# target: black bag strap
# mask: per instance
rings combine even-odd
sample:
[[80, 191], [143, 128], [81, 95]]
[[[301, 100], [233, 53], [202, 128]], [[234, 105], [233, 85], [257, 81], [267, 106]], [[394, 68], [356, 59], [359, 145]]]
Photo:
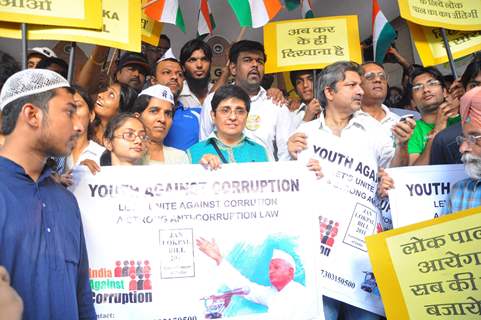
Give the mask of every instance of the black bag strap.
[[223, 163], [227, 164], [228, 162], [220, 150], [216, 143], [214, 138], [211, 138], [209, 141], [210, 143], [214, 148], [216, 152], [222, 161]]

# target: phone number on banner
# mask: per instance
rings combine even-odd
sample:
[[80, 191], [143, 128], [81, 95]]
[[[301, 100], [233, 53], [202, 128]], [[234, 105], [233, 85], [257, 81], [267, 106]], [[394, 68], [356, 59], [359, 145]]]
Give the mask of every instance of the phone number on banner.
[[356, 285], [355, 283], [349, 280], [347, 280], [330, 272], [325, 270], [321, 270], [321, 277], [334, 281], [344, 286], [354, 289]]

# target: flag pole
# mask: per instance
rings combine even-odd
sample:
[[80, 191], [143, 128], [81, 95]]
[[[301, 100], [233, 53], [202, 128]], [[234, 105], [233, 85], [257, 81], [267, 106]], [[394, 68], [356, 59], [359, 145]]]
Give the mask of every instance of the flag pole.
[[152, 0], [146, 3], [147, 4], [142, 5], [142, 9], [144, 9], [152, 5], [159, 0]]
[[21, 25], [22, 45], [22, 63], [21, 65], [23, 70], [27, 68], [27, 53], [28, 49], [27, 34], [27, 25], [26, 23], [22, 23]]
[[69, 55], [69, 61], [68, 74], [67, 78], [68, 82], [72, 84], [73, 82], [73, 78], [75, 66], [75, 56], [76, 42], [71, 42], [70, 50]]
[[236, 42], [237, 42], [243, 39], [245, 35], [247, 28], [248, 27], [242, 27], [238, 36], [236, 40]]
[[452, 74], [456, 80], [458, 77], [456, 71], [452, 54], [449, 43], [447, 37], [446, 32], [444, 28], [440, 28], [445, 48], [449, 61], [449, 63]]

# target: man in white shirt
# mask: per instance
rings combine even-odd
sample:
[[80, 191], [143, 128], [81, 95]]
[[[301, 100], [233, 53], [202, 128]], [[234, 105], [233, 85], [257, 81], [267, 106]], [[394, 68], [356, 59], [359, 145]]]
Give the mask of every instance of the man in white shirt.
[[[392, 145], [392, 140], [387, 136], [378, 122], [374, 118], [366, 116], [360, 116], [356, 113], [361, 109], [364, 92], [361, 86], [363, 73], [361, 68], [357, 63], [344, 61], [340, 61], [330, 65], [322, 71], [317, 89], [318, 94], [321, 105], [325, 106], [325, 110], [317, 120], [301, 124], [296, 133], [290, 137], [288, 146], [289, 152], [293, 158], [297, 159], [298, 153], [307, 148], [307, 140], [311, 137], [322, 135], [329, 139], [331, 135], [338, 137], [339, 142], [352, 147], [353, 152], [363, 152], [365, 157], [371, 159], [379, 167], [387, 167], [392, 161], [395, 151]], [[339, 314], [342, 309], [347, 320], [374, 320], [381, 319], [378, 315], [328, 297], [324, 295], [324, 312], [326, 320], [337, 320]], [[399, 147], [395, 147], [397, 152]]]
[[367, 62], [361, 65], [363, 73], [361, 86], [364, 92], [361, 108], [358, 112], [358, 116], [372, 117], [373, 119], [377, 120], [385, 132], [387, 136], [391, 138], [393, 142], [393, 148], [399, 145], [399, 166], [407, 166], [409, 163], [409, 159], [407, 147], [407, 143], [411, 136], [416, 123], [413, 118], [406, 118], [401, 122], [399, 116], [388, 109], [383, 103], [387, 95], [387, 76], [383, 66], [375, 62]]
[[274, 249], [269, 266], [268, 275], [271, 286], [264, 286], [253, 282], [245, 277], [228, 262], [223, 257], [215, 241], [210, 242], [202, 238], [196, 240], [197, 245], [202, 252], [215, 261], [219, 269], [218, 273], [222, 278], [227, 286], [232, 289], [241, 288], [245, 289], [248, 293], [245, 298], [259, 304], [267, 306], [270, 318], [278, 320], [285, 319], [308, 319], [304, 316], [306, 311], [301, 307], [310, 301], [309, 299], [308, 292], [304, 286], [294, 280], [296, 265], [294, 258], [286, 252], [278, 249]]
[[[251, 99], [251, 108], [247, 122], [245, 133], [248, 137], [266, 147], [272, 157], [281, 160], [288, 160], [289, 156], [287, 148], [287, 140], [291, 131], [291, 117], [286, 106], [277, 106], [271, 100], [267, 98], [266, 90], [261, 87], [260, 84], [264, 75], [264, 66], [266, 59], [263, 45], [258, 42], [247, 40], [243, 40], [233, 44], [230, 50], [229, 55], [230, 64], [229, 65], [230, 73], [235, 77], [235, 84], [244, 89]], [[204, 102], [201, 114], [201, 121], [200, 140], [205, 140], [214, 129], [210, 113], [213, 94], [211, 92]]]

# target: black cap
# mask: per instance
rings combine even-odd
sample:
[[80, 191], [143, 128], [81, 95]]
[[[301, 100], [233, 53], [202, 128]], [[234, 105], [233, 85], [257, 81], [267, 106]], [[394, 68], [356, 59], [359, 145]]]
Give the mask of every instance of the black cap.
[[134, 52], [126, 52], [121, 55], [117, 66], [117, 70], [119, 70], [128, 65], [134, 65], [138, 66], [144, 71], [145, 75], [150, 74], [150, 66], [146, 58], [143, 54]]

